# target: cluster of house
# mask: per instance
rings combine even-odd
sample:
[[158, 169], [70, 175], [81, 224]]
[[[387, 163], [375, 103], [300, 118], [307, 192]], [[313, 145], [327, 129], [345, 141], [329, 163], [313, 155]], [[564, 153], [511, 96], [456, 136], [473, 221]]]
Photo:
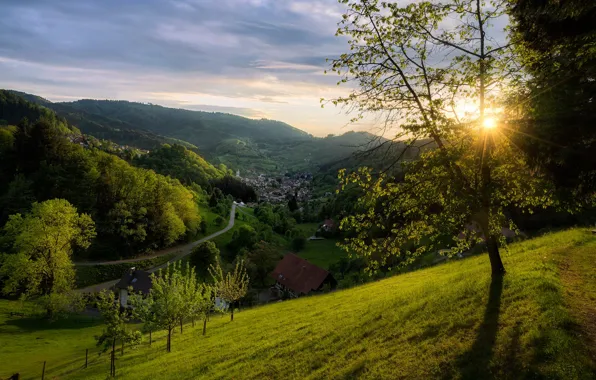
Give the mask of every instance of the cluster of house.
[[298, 173], [290, 176], [282, 176], [270, 177], [264, 174], [260, 174], [255, 177], [251, 177], [241, 178], [244, 182], [254, 188], [258, 195], [260, 200], [272, 203], [282, 203], [287, 202], [289, 196], [296, 195], [298, 202], [309, 200], [311, 195], [309, 185], [312, 178], [311, 173]]
[[[270, 275], [275, 280], [275, 284], [269, 289], [269, 296], [266, 301], [273, 301], [288, 298], [295, 298], [304, 295], [319, 292], [325, 289], [332, 290], [337, 286], [337, 282], [330, 272], [313, 264], [302, 258], [290, 252], [284, 256]], [[152, 280], [149, 272], [131, 268], [120, 280], [115, 286], [118, 293], [120, 305], [123, 307], [128, 307], [128, 293], [131, 288], [133, 292], [146, 295], [150, 292], [152, 285]], [[225, 309], [227, 306], [224, 301], [216, 298], [216, 307]]]

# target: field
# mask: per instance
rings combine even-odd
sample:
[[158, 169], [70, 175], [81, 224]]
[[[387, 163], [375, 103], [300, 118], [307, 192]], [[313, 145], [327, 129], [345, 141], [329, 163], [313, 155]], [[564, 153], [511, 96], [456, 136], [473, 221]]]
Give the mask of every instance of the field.
[[[123, 356], [117, 355], [117, 377], [129, 379], [280, 379], [362, 378], [375, 379], [469, 379], [512, 378], [592, 379], [596, 376], [593, 353], [588, 350], [596, 334], [593, 317], [596, 303], [596, 277], [593, 272], [596, 255], [596, 238], [589, 231], [576, 229], [552, 234], [511, 245], [503, 258], [508, 272], [503, 278], [491, 281], [487, 255], [479, 255], [404, 274], [350, 289], [242, 310], [231, 323], [228, 316], [214, 316], [209, 324], [206, 338], [200, 335], [200, 327], [185, 326], [184, 334], [174, 334], [171, 354], [166, 354], [164, 333], [154, 334], [157, 339], [150, 348], [146, 342], [136, 349], [127, 348]], [[6, 311], [19, 305], [14, 301], [1, 301], [0, 330], [0, 378], [19, 371], [25, 379], [40, 378], [43, 361], [47, 359], [46, 378], [105, 379], [109, 371], [108, 355], [98, 356], [95, 348], [88, 369], [83, 369], [85, 348], [93, 348], [93, 337], [101, 328], [92, 322], [68, 321], [53, 325], [6, 315]]]
[[[318, 266], [327, 269], [333, 264], [339, 261], [343, 257], [348, 257], [348, 253], [337, 247], [337, 239], [325, 239], [323, 240], [307, 240], [305, 248], [297, 253], [301, 257]], [[306, 237], [309, 237], [314, 235], [320, 223], [305, 223], [297, 225], [297, 229], [300, 230], [302, 235]]]
[[348, 253], [337, 247], [337, 240], [333, 239], [327, 239], [323, 240], [308, 240], [304, 249], [298, 252], [299, 256], [320, 267], [327, 269], [333, 264], [339, 261], [343, 257], [347, 257]]

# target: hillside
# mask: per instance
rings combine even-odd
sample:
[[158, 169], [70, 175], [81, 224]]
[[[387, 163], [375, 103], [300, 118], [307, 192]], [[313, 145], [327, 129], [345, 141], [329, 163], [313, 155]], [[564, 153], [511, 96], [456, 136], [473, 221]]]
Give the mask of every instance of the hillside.
[[120, 101], [95, 100], [86, 99], [73, 102], [57, 104], [98, 117], [105, 117], [123, 122], [135, 127], [145, 129], [158, 134], [176, 138], [187, 141], [202, 149], [211, 150], [221, 141], [230, 138], [247, 138], [257, 140], [281, 140], [295, 138], [305, 138], [309, 136], [307, 133], [281, 122], [263, 119], [255, 120], [229, 114], [186, 110], [163, 107], [159, 105]]
[[[596, 375], [594, 361], [586, 344], [594, 335], [593, 316], [596, 285], [591, 266], [595, 258], [596, 238], [588, 231], [576, 229], [547, 235], [520, 243], [512, 244], [504, 260], [509, 272], [502, 280], [491, 282], [488, 259], [485, 255], [460, 260], [345, 290], [240, 311], [233, 322], [223, 317], [213, 317], [208, 326], [206, 338], [200, 335], [200, 327], [185, 327], [184, 334], [175, 334], [172, 344], [172, 353], [166, 355], [164, 333], [155, 334], [152, 347], [145, 342], [136, 351], [126, 347], [124, 356], [117, 354], [117, 377], [134, 379], [198, 378], [211, 379], [247, 378], [256, 379], [319, 379], [323, 378], [416, 379], [562, 378], [591, 379]], [[25, 379], [38, 377], [45, 359], [47, 363], [46, 377], [68, 379], [104, 379], [109, 369], [108, 355], [97, 356], [93, 337], [101, 328], [96, 321], [73, 320], [51, 325], [28, 319], [9, 318], [7, 312], [18, 305], [9, 301], [1, 301], [3, 322], [0, 326], [1, 338], [10, 336], [10, 344], [0, 344], [0, 377], [20, 370]], [[89, 368], [83, 369], [85, 348], [90, 348]]]
[[121, 144], [149, 150], [155, 149], [165, 143], [182, 145], [204, 156], [214, 165], [223, 164], [234, 170], [257, 173], [280, 173], [286, 171], [317, 171], [321, 167], [353, 165], [352, 154], [385, 140], [369, 133], [349, 131], [341, 135], [318, 138], [282, 122], [264, 119], [256, 120], [229, 114], [186, 110], [163, 107], [158, 105], [121, 101], [95, 100], [86, 99], [73, 102], [53, 102], [41, 97], [16, 91], [9, 91], [27, 100], [52, 110], [85, 133]]

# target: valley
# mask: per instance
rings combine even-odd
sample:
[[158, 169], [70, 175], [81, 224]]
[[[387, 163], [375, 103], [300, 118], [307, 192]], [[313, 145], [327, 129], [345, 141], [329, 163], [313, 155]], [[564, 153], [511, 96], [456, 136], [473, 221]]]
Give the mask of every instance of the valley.
[[573, 0], [471, 0], [393, 1], [364, 0], [136, 1], [0, 1], [0, 95], [0, 379], [283, 379], [596, 380], [596, 102], [596, 2]]

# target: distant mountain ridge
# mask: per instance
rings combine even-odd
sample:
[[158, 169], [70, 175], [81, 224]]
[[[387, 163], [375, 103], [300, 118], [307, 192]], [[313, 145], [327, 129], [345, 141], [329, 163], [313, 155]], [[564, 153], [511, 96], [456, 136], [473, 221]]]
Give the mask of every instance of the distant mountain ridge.
[[331, 163], [344, 161], [358, 151], [385, 140], [366, 132], [348, 132], [341, 135], [319, 138], [283, 122], [265, 119], [256, 120], [226, 113], [197, 111], [164, 107], [159, 105], [119, 100], [100, 100], [86, 99], [70, 102], [52, 102], [40, 96], [12, 91], [23, 98], [52, 110], [85, 133], [121, 144], [150, 150], [159, 148], [163, 144], [180, 144], [199, 153], [215, 165], [221, 164], [243, 173], [254, 172], [280, 173], [286, 171], [306, 170], [312, 171]]

